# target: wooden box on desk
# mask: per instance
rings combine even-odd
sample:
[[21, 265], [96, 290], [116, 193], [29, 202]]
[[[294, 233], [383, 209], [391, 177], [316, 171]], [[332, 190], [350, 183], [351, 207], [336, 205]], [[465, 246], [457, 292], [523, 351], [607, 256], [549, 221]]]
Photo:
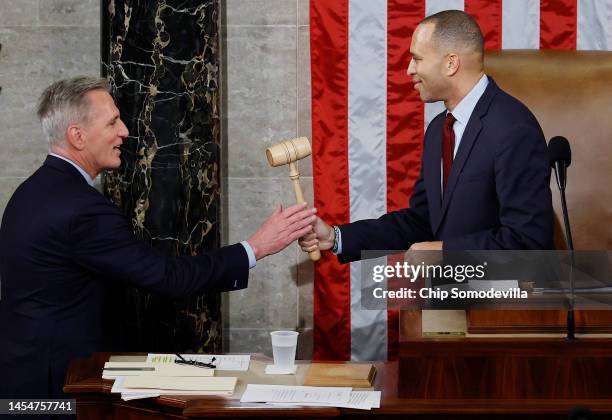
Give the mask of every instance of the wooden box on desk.
[[376, 376], [376, 369], [373, 364], [339, 363], [319, 363], [311, 364], [304, 380], [304, 385], [309, 386], [324, 386], [339, 387], [368, 388], [372, 387]]

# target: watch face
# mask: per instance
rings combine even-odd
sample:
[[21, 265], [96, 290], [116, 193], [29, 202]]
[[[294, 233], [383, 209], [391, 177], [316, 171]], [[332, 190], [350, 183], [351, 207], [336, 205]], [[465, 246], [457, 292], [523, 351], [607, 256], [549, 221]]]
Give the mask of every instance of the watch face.
[[333, 254], [334, 253], [337, 253], [338, 249], [338, 243], [339, 233], [340, 235], [339, 227], [335, 225], [333, 225], [334, 233], [335, 233], [334, 242], [332, 249]]

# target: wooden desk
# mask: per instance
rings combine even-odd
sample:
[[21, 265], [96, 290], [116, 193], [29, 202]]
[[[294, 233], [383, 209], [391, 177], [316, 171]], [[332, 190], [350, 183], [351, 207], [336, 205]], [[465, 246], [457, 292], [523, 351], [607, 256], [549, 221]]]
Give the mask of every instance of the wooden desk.
[[[76, 359], [72, 362], [67, 373], [64, 390], [77, 399], [77, 419], [119, 419], [123, 420], [256, 417], [263, 418], [313, 418], [317, 417], [360, 418], [364, 416], [373, 416], [377, 418], [459, 419], [522, 418], [555, 419], [566, 419], [569, 412], [577, 405], [588, 406], [600, 418], [612, 418], [612, 397], [597, 396], [593, 398], [569, 399], [531, 399], [519, 398], [509, 399], [472, 397], [446, 398], [443, 389], [436, 395], [426, 395], [427, 390], [435, 378], [421, 373], [424, 369], [433, 367], [431, 357], [428, 363], [422, 363], [422, 352], [445, 348], [438, 357], [453, 354], [453, 341], [428, 340], [425, 344], [416, 345], [411, 353], [403, 353], [402, 366], [397, 362], [377, 363], [378, 372], [375, 387], [382, 391], [381, 408], [368, 411], [327, 408], [291, 408], [270, 406], [263, 404], [242, 404], [236, 397], [223, 397], [165, 396], [144, 400], [122, 401], [117, 394], [109, 394], [113, 381], [101, 379], [102, 367], [111, 354], [98, 353], [89, 358]], [[601, 372], [602, 377], [612, 378], [612, 373], [606, 370]], [[608, 350], [602, 349], [602, 354]]]

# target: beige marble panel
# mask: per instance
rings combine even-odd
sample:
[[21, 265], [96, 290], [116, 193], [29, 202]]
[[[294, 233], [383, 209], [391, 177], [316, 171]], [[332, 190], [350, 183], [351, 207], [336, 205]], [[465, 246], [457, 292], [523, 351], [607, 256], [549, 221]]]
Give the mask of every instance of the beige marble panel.
[[[100, 59], [99, 50], [100, 34], [98, 29], [94, 30], [90, 28], [61, 28], [46, 27], [42, 28], [0, 28], [0, 43], [2, 43], [0, 77], [5, 85], [24, 83], [29, 87], [42, 80], [48, 81], [82, 74], [91, 75], [98, 75]], [[32, 92], [36, 96], [41, 92]]]
[[310, 1], [308, 0], [298, 0], [298, 25], [302, 26], [303, 25], [309, 25], [309, 13]]
[[44, 26], [74, 26], [99, 28], [100, 24], [100, 0], [41, 0], [39, 6], [39, 25]]
[[[0, 177], [22, 177], [31, 175], [41, 164], [44, 160], [48, 150], [46, 142], [43, 137], [39, 124], [35, 117], [32, 113], [22, 112], [8, 110], [5, 112], [0, 112], [0, 126], [4, 128], [0, 132]], [[0, 99], [0, 109], [3, 103]]]
[[0, 132], [0, 177], [28, 176], [39, 166], [47, 152], [47, 147], [35, 114], [36, 103], [43, 90], [53, 81], [82, 74], [97, 75], [99, 70], [99, 33], [90, 29], [78, 28], [0, 28], [0, 42], [3, 46], [0, 55], [0, 84], [3, 88], [0, 97], [0, 126], [4, 128]]
[[[299, 136], [307, 136], [312, 143], [312, 129], [311, 118], [312, 118], [311, 89], [310, 54], [309, 27], [303, 26], [298, 28], [297, 73], [297, 78], [298, 82], [297, 86], [298, 96], [297, 100], [298, 108], [298, 114], [297, 118], [298, 126], [297, 131]], [[300, 172], [306, 175], [312, 175], [312, 158], [309, 157], [300, 161], [299, 166]]]
[[272, 330], [263, 329], [243, 328], [231, 328], [229, 332], [229, 348], [228, 352], [235, 353], [261, 353], [271, 358], [272, 356], [271, 340], [269, 332]]
[[[297, 274], [295, 245], [291, 245], [279, 253], [258, 261], [257, 266], [250, 272], [248, 289], [229, 293], [230, 328], [297, 328]], [[240, 179], [228, 178], [228, 193], [229, 241], [234, 242], [247, 239], [269, 215], [273, 210], [276, 203], [283, 202], [288, 205], [292, 203], [283, 197], [282, 190], [283, 180], [267, 179]]]
[[228, 162], [228, 177], [276, 177], [287, 169], [270, 167], [265, 156], [265, 149], [269, 146], [285, 139], [295, 137], [296, 132], [296, 28], [279, 27], [227, 27], [227, 38], [228, 74], [227, 78]]
[[18, 177], [20, 178], [0, 178], [0, 220], [2, 216], [5, 208], [9, 200], [16, 189], [26, 178]]
[[37, 24], [38, 16], [38, 12], [37, 8], [38, 0], [0, 0], [0, 26], [32, 26]]
[[242, 25], [296, 25], [297, 15], [296, 6], [296, 0], [227, 0], [226, 6], [227, 14], [226, 24], [229, 26]]

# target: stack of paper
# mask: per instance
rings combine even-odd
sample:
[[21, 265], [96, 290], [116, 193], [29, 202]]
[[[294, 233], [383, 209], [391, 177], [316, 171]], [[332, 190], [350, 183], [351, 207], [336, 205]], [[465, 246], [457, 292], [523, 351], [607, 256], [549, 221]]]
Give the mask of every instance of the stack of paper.
[[207, 377], [214, 376], [214, 370], [185, 365], [172, 364], [164, 365], [160, 365], [144, 362], [105, 362], [102, 379], [113, 379], [124, 376], [185, 376], [189, 377], [194, 376]]
[[[182, 354], [183, 357], [188, 360], [194, 360], [199, 362], [210, 363], [212, 362], [216, 367], [217, 370], [239, 371], [249, 371], [250, 355], [216, 355], [194, 354]], [[147, 356], [146, 362], [156, 364], [173, 364], [177, 356], [174, 354], [158, 354], [152, 353]], [[211, 360], [214, 358], [214, 362]]]
[[321, 387], [299, 386], [288, 386], [248, 384], [246, 389], [241, 399], [241, 402], [261, 402], [278, 405], [289, 406], [332, 407], [337, 407], [369, 410], [373, 408], [379, 408], [381, 395], [380, 391], [352, 391], [352, 388], [346, 387]]
[[232, 395], [237, 382], [237, 377], [192, 377], [150, 376], [137, 376], [117, 377], [112, 388], [111, 393], [122, 393], [122, 399], [127, 400], [139, 398], [157, 397], [162, 394], [167, 395]]
[[[116, 379], [111, 392], [121, 393], [124, 400], [142, 398], [157, 397], [162, 394], [179, 395], [232, 395], [238, 379], [234, 377], [214, 377], [214, 370], [186, 364], [175, 364], [176, 354], [148, 354], [146, 362], [106, 362], [102, 375], [103, 379]], [[248, 371], [250, 360], [250, 355], [210, 355], [196, 354], [194, 355], [184, 355], [183, 359], [214, 364], [220, 370]]]

